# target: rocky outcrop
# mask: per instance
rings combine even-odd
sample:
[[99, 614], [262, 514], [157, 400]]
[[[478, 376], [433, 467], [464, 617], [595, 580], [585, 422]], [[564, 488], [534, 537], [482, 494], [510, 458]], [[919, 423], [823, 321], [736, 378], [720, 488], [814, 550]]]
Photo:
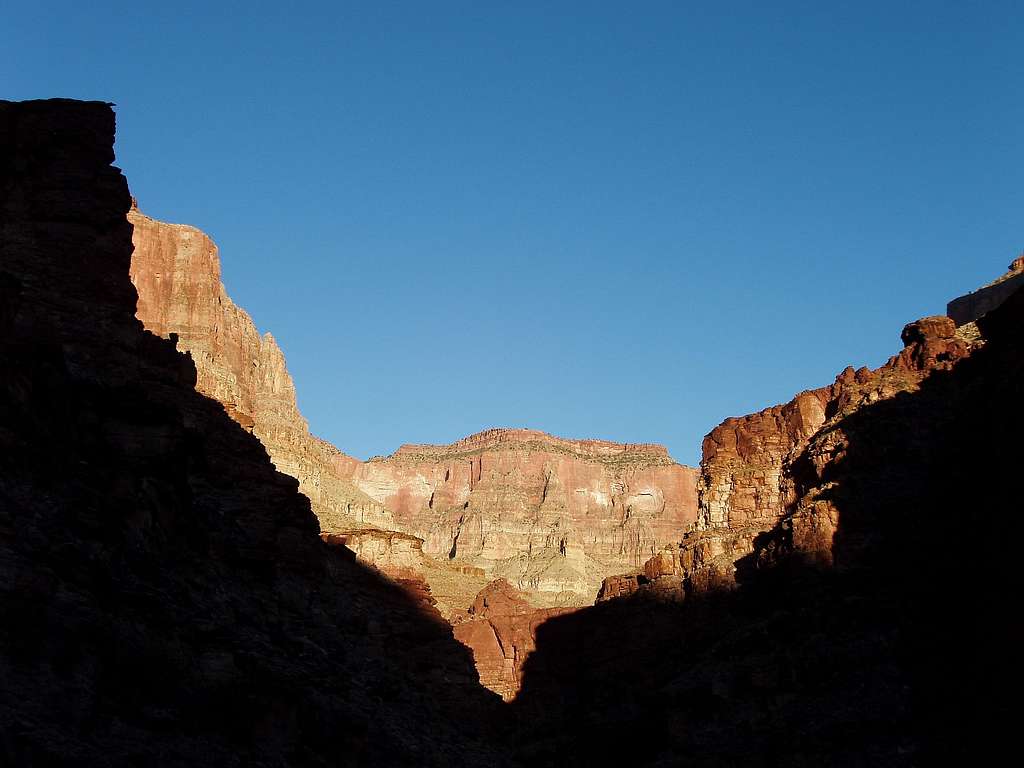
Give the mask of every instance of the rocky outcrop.
[[591, 602], [603, 576], [641, 563], [692, 524], [696, 515], [695, 470], [676, 464], [661, 445], [627, 445], [595, 440], [567, 440], [531, 430], [496, 429], [483, 432], [446, 446], [405, 445], [392, 455], [352, 466], [351, 480], [355, 486], [393, 512], [397, 526], [424, 539], [424, 551], [431, 556], [472, 564], [521, 588], [559, 596], [569, 602]]
[[345, 477], [358, 461], [310, 434], [307, 423], [297, 408], [294, 383], [288, 372], [283, 354], [270, 333], [260, 334], [250, 316], [229, 298], [221, 281], [221, 270], [217, 247], [207, 235], [194, 227], [157, 221], [141, 213], [134, 202], [127, 217], [133, 228], [133, 250], [130, 277], [138, 292], [137, 316], [149, 331], [164, 338], [176, 338], [180, 349], [190, 353], [197, 367], [197, 390], [223, 404], [229, 416], [261, 440], [278, 470], [296, 478], [326, 531], [339, 531], [368, 526], [389, 527], [395, 522], [384, 507], [357, 490]]
[[375, 567], [386, 573], [405, 570], [420, 571], [424, 566], [424, 556], [422, 552], [422, 539], [400, 532], [368, 528], [361, 528], [350, 531], [337, 531], [321, 534], [322, 539], [333, 545], [344, 546], [356, 554], [357, 559]]
[[514, 699], [520, 688], [522, 669], [530, 653], [534, 650], [537, 628], [550, 618], [572, 611], [565, 608], [535, 608], [527, 601], [522, 593], [500, 578], [490, 583], [480, 592], [464, 615], [455, 619], [454, 632], [456, 638], [472, 650], [481, 684], [498, 694], [506, 701]]
[[[944, 316], [925, 318], [905, 326], [901, 336], [905, 348], [877, 370], [846, 368], [829, 387], [802, 393], [789, 403], [740, 419], [730, 419], [712, 431], [704, 441], [704, 455], [701, 466], [700, 507], [697, 530], [685, 537], [678, 558], [679, 568], [691, 588], [728, 585], [735, 579], [735, 562], [752, 551], [756, 537], [773, 527], [799, 499], [796, 462], [811, 440], [823, 429], [865, 406], [917, 389], [922, 381], [933, 372], [947, 370], [970, 353], [971, 344], [956, 336], [953, 320]], [[831, 447], [839, 454], [842, 447], [837, 443]]]
[[[830, 386], [803, 392], [785, 405], [776, 406], [748, 416], [727, 419], [704, 438], [699, 487], [699, 513], [694, 530], [650, 559], [638, 573], [618, 577], [602, 586], [600, 600], [641, 592], [679, 598], [686, 592], [735, 586], [738, 564], [755, 550], [755, 544], [802, 500], [798, 478], [808, 445], [835, 423], [867, 405], [913, 391], [933, 372], [948, 370], [978, 345], [962, 339], [950, 317], [935, 315], [907, 325], [900, 336], [905, 348], [877, 370], [846, 368]], [[815, 517], [816, 530], [803, 533], [824, 543], [834, 531], [835, 523], [826, 524], [827, 515]], [[826, 449], [842, 456], [842, 442], [838, 440]]]
[[1010, 264], [1006, 273], [991, 283], [973, 292], [952, 300], [947, 306], [947, 315], [952, 318], [958, 327], [971, 324], [985, 314], [995, 309], [1020, 288], [1024, 285], [1024, 254]]
[[[660, 446], [563, 439], [528, 430], [491, 430], [447, 446], [403, 446], [394, 456], [362, 463], [312, 435], [296, 404], [295, 389], [280, 349], [270, 334], [260, 334], [249, 315], [230, 300], [221, 281], [218, 250], [209, 237], [194, 227], [157, 221], [141, 213], [134, 202], [128, 218], [133, 227], [132, 280], [139, 293], [137, 316], [149, 331], [176, 343], [193, 357], [198, 373], [197, 390], [222, 403], [228, 415], [263, 442], [278, 470], [295, 477], [312, 504], [324, 531], [346, 536], [366, 563], [379, 554], [381, 571], [392, 570], [391, 555], [379, 546], [387, 538], [368, 533], [354, 538], [355, 530], [371, 528], [401, 531], [424, 540], [424, 552], [436, 562], [407, 566], [429, 570], [428, 579], [439, 587], [468, 572], [507, 578], [542, 602], [583, 604], [591, 602], [603, 576], [638, 564], [693, 523], [696, 508], [695, 471], [676, 464]], [[464, 608], [440, 599], [446, 613]]]
[[[539, 627], [512, 709], [533, 731], [518, 742], [521, 762], [556, 765], [564, 745], [572, 744], [577, 762], [632, 765], [756, 765], [905, 766], [995, 762], [1014, 745], [1020, 687], [1017, 544], [1022, 540], [1015, 446], [1024, 427], [1024, 290], [977, 320], [979, 341], [967, 345], [948, 318], [927, 318], [904, 329], [904, 350], [876, 371], [845, 371], [832, 386], [777, 408], [720, 426], [702, 469], [722, 493], [719, 523], [707, 523], [712, 508], [702, 504], [702, 528], [648, 561], [643, 571], [605, 581], [602, 604], [550, 620]], [[816, 411], [808, 396], [820, 402], [824, 420], [815, 428]], [[750, 503], [752, 497], [767, 501], [766, 514]], [[630, 739], [606, 739], [607, 733], [629, 733]], [[771, 461], [751, 448], [770, 449]]]
[[[469, 653], [435, 612], [319, 538], [317, 521], [294, 479], [275, 470], [260, 442], [227, 416], [221, 404], [196, 392], [197, 368], [173, 343], [146, 332], [135, 316], [136, 293], [128, 277], [132, 250], [128, 188], [113, 160], [114, 115], [108, 104], [56, 101], [0, 104], [0, 615], [0, 764], [9, 765], [423, 765], [492, 765], [504, 756], [487, 745], [487, 719], [498, 699], [478, 686]], [[256, 359], [270, 367], [271, 359], [253, 348]]]

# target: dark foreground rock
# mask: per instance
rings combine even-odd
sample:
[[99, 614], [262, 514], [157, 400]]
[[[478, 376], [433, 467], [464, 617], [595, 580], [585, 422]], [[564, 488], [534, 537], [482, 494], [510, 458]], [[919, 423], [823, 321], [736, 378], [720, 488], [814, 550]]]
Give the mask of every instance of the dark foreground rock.
[[174, 344], [145, 332], [135, 317], [136, 293], [127, 276], [132, 250], [128, 188], [113, 160], [114, 115], [107, 104], [53, 101], [0, 104], [0, 705], [0, 765], [500, 765], [483, 727], [499, 700], [478, 685], [470, 654], [431, 607], [357, 563], [345, 549], [321, 542], [316, 520], [295, 480], [275, 471], [259, 441], [228, 416], [221, 405], [195, 392], [196, 367]]
[[803, 394], [791, 404], [723, 424], [705, 441], [705, 472], [714, 525], [649, 561], [641, 573], [606, 581], [602, 604], [540, 625], [534, 650], [522, 669], [522, 690], [513, 707], [519, 722], [533, 733], [519, 744], [519, 759], [534, 765], [558, 765], [565, 743], [580, 745], [581, 760], [634, 765], [774, 765], [891, 766], [990, 764], [1013, 752], [1022, 674], [1019, 649], [1024, 627], [1016, 609], [1022, 529], [1017, 477], [1024, 391], [1024, 290], [977, 320], [979, 338], [967, 346], [957, 338], [950, 318], [927, 318], [904, 329], [905, 349], [877, 371], [846, 371], [832, 387]]

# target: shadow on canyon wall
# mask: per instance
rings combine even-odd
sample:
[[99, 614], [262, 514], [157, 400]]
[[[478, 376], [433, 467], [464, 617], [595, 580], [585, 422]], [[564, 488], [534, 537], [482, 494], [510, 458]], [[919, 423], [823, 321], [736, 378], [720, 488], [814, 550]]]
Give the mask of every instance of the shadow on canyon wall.
[[794, 543], [794, 519], [786, 518], [756, 542], [755, 551], [737, 563], [738, 590], [690, 596], [679, 604], [638, 599], [609, 602], [541, 625], [536, 650], [524, 665], [522, 690], [511, 706], [518, 727], [532, 735], [520, 740], [517, 756], [525, 765], [559, 765], [570, 755], [582, 765], [910, 765], [976, 762], [1013, 745], [1020, 680], [1021, 619], [1016, 604], [1021, 539], [1019, 474], [1024, 394], [1024, 295], [1024, 290], [979, 322], [988, 344], [949, 371], [934, 372], [917, 391], [862, 407], [830, 428], [844, 438], [845, 452], [829, 455], [829, 436], [814, 441], [792, 466], [799, 497], [810, 494], [839, 513], [829, 559]]
[[524, 670], [522, 692], [507, 708], [478, 685], [470, 654], [430, 608], [318, 539], [316, 520], [293, 479], [276, 472], [259, 442], [228, 417], [221, 405], [195, 392], [192, 360], [139, 325], [128, 270], [132, 248], [127, 185], [112, 163], [113, 115], [107, 104], [60, 101], [0, 104], [0, 604], [0, 765], [505, 765], [906, 765], [972, 759], [1013, 739], [1013, 697], [1020, 692], [1015, 591], [1020, 529], [1019, 466], [1022, 294], [981, 322], [989, 344], [947, 373], [932, 374], [918, 391], [865, 407], [837, 425], [849, 438], [845, 455], [832, 457], [823, 475], [810, 453], [793, 464], [799, 493], [815, 490], [840, 514], [829, 566], [803, 554], [786, 519], [739, 566], [739, 590], [691, 596], [679, 604], [616, 600], [544, 623]]
[[106, 104], [59, 100], [0, 105], [0, 615], [0, 765], [502, 765], [490, 727], [501, 701], [478, 685], [471, 656], [435, 611], [318, 537], [318, 524], [294, 479], [276, 472], [260, 442], [229, 418], [220, 404], [195, 392], [195, 366], [174, 344], [145, 332], [134, 316], [136, 296], [127, 276], [132, 250], [128, 186], [113, 161], [114, 114]]

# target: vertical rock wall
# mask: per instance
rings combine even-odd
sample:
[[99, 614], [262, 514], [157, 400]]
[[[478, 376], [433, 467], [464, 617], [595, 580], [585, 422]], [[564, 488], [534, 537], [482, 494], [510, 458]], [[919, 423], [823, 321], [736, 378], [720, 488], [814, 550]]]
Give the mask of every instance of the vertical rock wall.
[[300, 490], [309, 497], [325, 531], [348, 530], [368, 525], [390, 527], [394, 522], [384, 507], [353, 487], [343, 476], [347, 465], [356, 461], [312, 435], [296, 404], [295, 387], [280, 349], [270, 333], [260, 334], [249, 315], [229, 298], [222, 283], [217, 247], [207, 235], [193, 227], [162, 222], [143, 215], [134, 204], [127, 217], [133, 228], [134, 249], [130, 273], [139, 295], [137, 316], [150, 331], [166, 339], [176, 335], [180, 348], [190, 353], [197, 367], [197, 390], [222, 403], [228, 414], [262, 441], [278, 470], [299, 479]]

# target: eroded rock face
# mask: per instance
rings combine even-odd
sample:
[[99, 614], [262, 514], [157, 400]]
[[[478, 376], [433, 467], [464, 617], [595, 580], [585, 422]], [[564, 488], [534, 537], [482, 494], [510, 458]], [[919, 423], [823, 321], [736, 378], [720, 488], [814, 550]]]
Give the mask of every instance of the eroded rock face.
[[358, 526], [390, 527], [394, 521], [382, 505], [357, 490], [344, 477], [357, 460], [345, 455], [332, 445], [313, 436], [296, 404], [295, 387], [280, 349], [270, 333], [260, 334], [249, 315], [231, 301], [222, 283], [218, 249], [209, 237], [194, 227], [157, 221], [141, 213], [134, 203], [127, 217], [133, 228], [134, 249], [130, 275], [138, 293], [137, 316], [149, 331], [164, 338], [177, 337], [179, 348], [190, 353], [198, 371], [197, 390], [222, 403], [229, 416], [261, 440], [278, 470], [299, 480], [301, 491], [309, 497], [325, 531], [351, 530]]
[[1021, 255], [1010, 264], [1006, 273], [991, 283], [973, 292], [952, 300], [947, 307], [947, 313], [957, 326], [969, 325], [985, 314], [994, 310], [1024, 285], [1024, 255]]
[[535, 431], [496, 429], [474, 435], [447, 446], [405, 445], [393, 455], [353, 466], [351, 480], [356, 487], [392, 511], [398, 526], [424, 539], [424, 551], [431, 556], [472, 563], [522, 589], [579, 595], [591, 602], [604, 575], [639, 565], [694, 522], [696, 515], [695, 470], [676, 464], [662, 446], [621, 444], [590, 440], [566, 440]]
[[[270, 334], [260, 334], [249, 315], [230, 300], [221, 281], [218, 250], [208, 236], [193, 227], [157, 221], [142, 214], [134, 204], [127, 218], [134, 227], [131, 278], [139, 293], [137, 316], [150, 332], [173, 339], [194, 358], [198, 373], [197, 390], [222, 403], [229, 416], [261, 440], [279, 470], [298, 479], [326, 532], [351, 535], [358, 528], [397, 530], [424, 539], [424, 553], [442, 564], [429, 569], [428, 579], [447, 582], [468, 570], [506, 578], [548, 602], [589, 604], [604, 576], [639, 564], [694, 522], [696, 506], [695, 471], [676, 464], [660, 446], [560, 439], [528, 430], [491, 430], [447, 446], [403, 446], [394, 456], [362, 463], [312, 435], [296, 404], [295, 389], [280, 349]], [[360, 558], [367, 562], [378, 552], [382, 572], [392, 567], [389, 554], [376, 545], [383, 541], [368, 534], [375, 545], [359, 547]], [[446, 612], [465, 606], [444, 605]]]
[[481, 684], [498, 694], [506, 701], [514, 699], [520, 688], [523, 667], [530, 653], [535, 649], [537, 629], [542, 623], [553, 617], [571, 612], [568, 608], [535, 608], [527, 601], [522, 593], [502, 578], [490, 583], [481, 591], [465, 614], [455, 619], [454, 632], [456, 638], [472, 650]]
[[107, 104], [58, 100], [0, 104], [0, 616], [0, 763], [7, 765], [328, 765], [490, 765], [505, 758], [487, 745], [486, 720], [497, 700], [478, 686], [470, 655], [434, 610], [358, 563], [350, 552], [321, 542], [316, 518], [294, 479], [275, 470], [260, 442], [226, 415], [221, 404], [196, 392], [197, 367], [170, 342], [147, 332], [135, 317], [136, 293], [129, 279], [132, 244], [127, 183], [113, 162], [114, 115]]
[[[756, 542], [799, 504], [813, 503], [803, 496], [799, 478], [808, 471], [806, 450], [813, 441], [818, 447], [811, 462], [820, 474], [823, 464], [842, 459], [845, 441], [828, 427], [861, 408], [916, 389], [932, 372], [948, 370], [981, 342], [972, 343], [958, 335], [955, 323], [947, 316], [931, 316], [906, 325], [901, 334], [905, 348], [877, 370], [846, 368], [831, 386], [803, 392], [788, 403], [739, 418], [728, 418], [704, 439], [699, 486], [699, 511], [695, 529], [647, 561], [639, 572], [604, 582], [599, 598], [603, 600], [639, 592], [666, 597], [736, 586], [737, 564], [755, 551]], [[820, 504], [814, 517], [797, 533], [803, 546], [826, 559], [837, 517]]]
[[424, 566], [424, 556], [422, 550], [422, 539], [400, 532], [370, 528], [361, 528], [350, 531], [339, 531], [320, 534], [321, 538], [330, 544], [344, 546], [353, 552], [358, 559], [387, 573], [397, 572], [406, 570], [421, 571]]
[[[799, 402], [719, 426], [703, 468], [724, 492], [720, 518], [649, 560], [641, 572], [605, 580], [601, 605], [550, 620], [540, 627], [512, 710], [535, 727], [533, 740], [521, 742], [524, 762], [556, 765], [564, 745], [572, 743], [577, 762], [626, 765], [762, 765], [903, 766], [998, 762], [1000, 754], [1014, 749], [1020, 684], [1018, 590], [1020, 531], [1017, 440], [1024, 428], [1024, 291], [1019, 290], [977, 321], [979, 342], [967, 345], [947, 318], [927, 318], [904, 329], [905, 349], [876, 371], [845, 371], [832, 386], [812, 393], [825, 411], [821, 426], [799, 417]], [[752, 496], [768, 501], [767, 515], [749, 503]], [[1001, 547], [993, 555], [986, 546], [995, 530]], [[631, 734], [629, 741], [604, 738], [608, 732]], [[661, 600], [673, 591], [684, 600]]]

